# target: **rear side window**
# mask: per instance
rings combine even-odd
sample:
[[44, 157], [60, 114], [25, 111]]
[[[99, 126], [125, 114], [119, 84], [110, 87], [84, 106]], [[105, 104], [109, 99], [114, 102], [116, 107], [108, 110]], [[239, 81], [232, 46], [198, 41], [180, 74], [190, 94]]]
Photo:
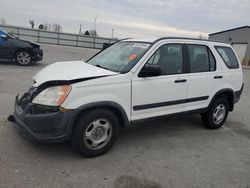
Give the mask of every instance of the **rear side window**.
[[228, 68], [233, 69], [239, 68], [239, 64], [237, 59], [232, 49], [228, 47], [217, 46], [215, 47], [218, 52], [223, 60], [227, 66]]
[[190, 66], [190, 72], [192, 73], [201, 72], [205, 72], [214, 71], [216, 68], [216, 63], [214, 57], [208, 47], [203, 45], [195, 45], [191, 44], [193, 45], [188, 45], [188, 49]]

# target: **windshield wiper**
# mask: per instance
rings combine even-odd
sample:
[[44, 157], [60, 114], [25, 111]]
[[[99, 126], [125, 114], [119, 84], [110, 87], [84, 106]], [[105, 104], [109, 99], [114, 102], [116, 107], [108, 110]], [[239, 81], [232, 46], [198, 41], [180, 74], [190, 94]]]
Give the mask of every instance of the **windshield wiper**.
[[109, 69], [100, 65], [94, 65], [97, 67], [102, 68], [108, 70], [109, 70]]
[[119, 72], [115, 70], [109, 69], [98, 64], [99, 65], [94, 65], [97, 67], [102, 68], [106, 70], [110, 70], [109, 71], [120, 73]]

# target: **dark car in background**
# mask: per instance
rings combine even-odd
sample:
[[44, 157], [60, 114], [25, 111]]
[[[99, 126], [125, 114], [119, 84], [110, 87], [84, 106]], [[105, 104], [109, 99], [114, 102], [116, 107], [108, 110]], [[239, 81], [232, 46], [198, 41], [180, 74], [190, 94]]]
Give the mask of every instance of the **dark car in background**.
[[13, 61], [20, 65], [26, 66], [31, 64], [32, 63], [42, 60], [43, 56], [43, 51], [41, 50], [39, 45], [33, 42], [25, 41], [26, 40], [21, 40], [15, 37], [0, 29], [0, 62], [3, 61]]

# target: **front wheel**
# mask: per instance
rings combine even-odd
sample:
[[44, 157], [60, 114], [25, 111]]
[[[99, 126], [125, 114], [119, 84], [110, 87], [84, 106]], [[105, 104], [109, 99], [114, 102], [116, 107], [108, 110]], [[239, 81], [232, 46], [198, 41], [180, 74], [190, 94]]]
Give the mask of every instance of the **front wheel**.
[[32, 58], [30, 53], [24, 50], [21, 50], [17, 52], [15, 56], [15, 61], [18, 65], [25, 66], [30, 65], [32, 61]]
[[206, 113], [202, 114], [202, 120], [206, 127], [210, 128], [211, 129], [217, 129], [221, 127], [224, 123], [226, 120], [228, 115], [229, 105], [228, 100], [224, 98], [221, 97], [221, 98], [216, 99], [213, 103], [209, 109]]
[[119, 129], [120, 127], [118, 119], [112, 111], [104, 109], [95, 110], [84, 113], [78, 120], [74, 129], [71, 141], [74, 148], [81, 154], [86, 157], [95, 157], [103, 154], [107, 152], [113, 145], [119, 133]]

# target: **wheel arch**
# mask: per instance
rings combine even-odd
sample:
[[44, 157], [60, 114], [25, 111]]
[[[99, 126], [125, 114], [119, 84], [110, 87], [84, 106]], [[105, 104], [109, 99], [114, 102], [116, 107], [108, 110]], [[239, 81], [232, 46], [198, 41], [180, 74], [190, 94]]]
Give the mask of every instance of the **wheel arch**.
[[23, 48], [19, 48], [15, 49], [15, 50], [12, 55], [12, 59], [14, 59], [16, 57], [17, 53], [21, 51], [25, 51], [29, 53], [33, 56], [32, 51], [31, 49]]
[[70, 132], [70, 136], [71, 136], [75, 127], [75, 125], [79, 117], [84, 113], [91, 110], [103, 108], [103, 109], [107, 109], [111, 111], [117, 116], [120, 123], [121, 127], [125, 127], [129, 125], [130, 123], [127, 115], [125, 111], [122, 107], [122, 106], [114, 102], [108, 101], [104, 101], [102, 102], [97, 102], [86, 104], [77, 108], [71, 120]]
[[226, 98], [228, 100], [229, 104], [229, 111], [233, 111], [234, 107], [234, 102], [235, 94], [233, 90], [229, 88], [220, 90], [217, 92], [216, 93], [211, 100], [208, 107], [209, 109], [213, 103], [216, 99], [216, 98], [221, 97]]

